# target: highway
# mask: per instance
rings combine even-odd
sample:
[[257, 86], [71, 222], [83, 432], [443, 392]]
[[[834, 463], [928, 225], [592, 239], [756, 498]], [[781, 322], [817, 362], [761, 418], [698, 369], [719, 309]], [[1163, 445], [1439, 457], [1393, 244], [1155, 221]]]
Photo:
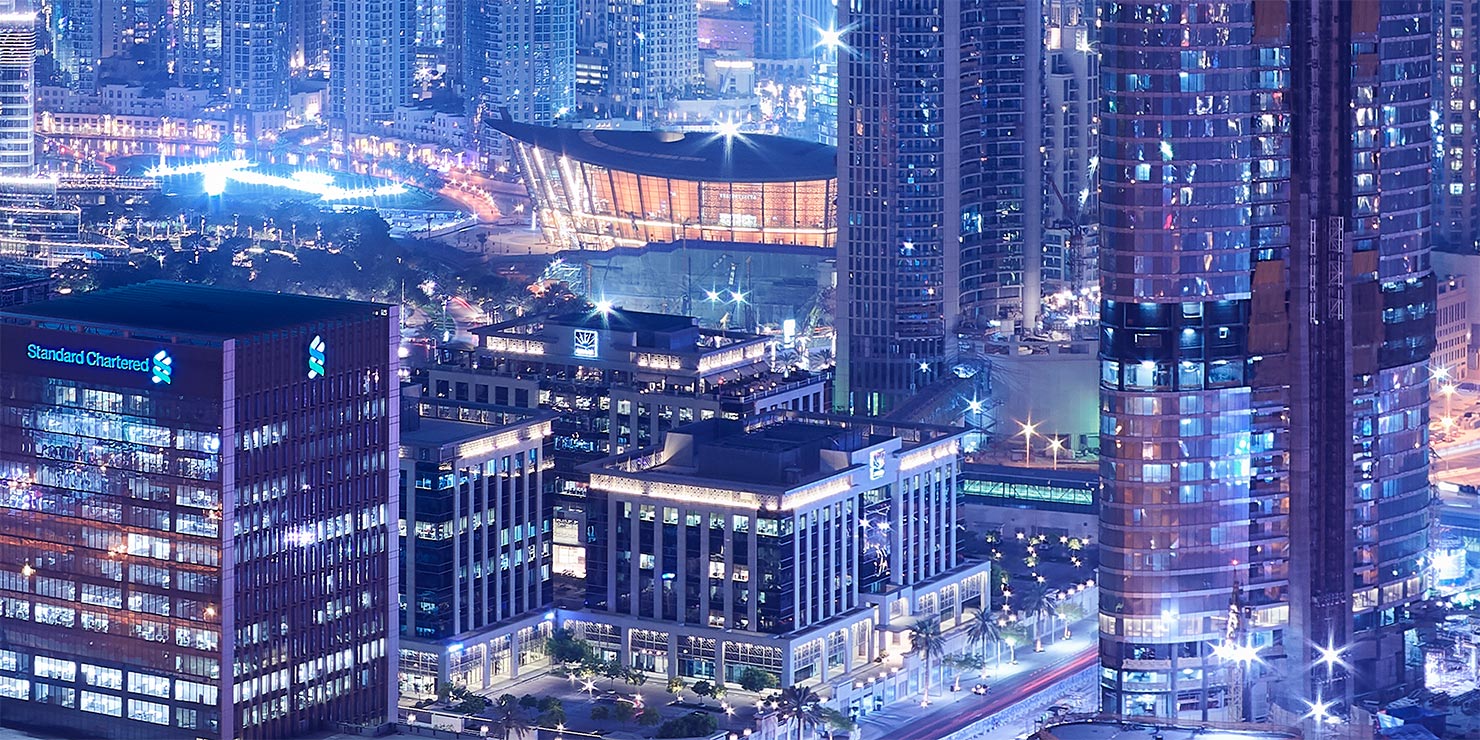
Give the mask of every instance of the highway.
[[1021, 663], [1039, 661], [1038, 666], [1020, 667], [1018, 671], [1004, 678], [985, 680], [992, 690], [984, 697], [971, 694], [969, 690], [974, 681], [963, 675], [960, 692], [933, 699], [932, 707], [922, 708], [911, 702], [902, 702], [872, 713], [863, 719], [861, 740], [938, 740], [979, 720], [1006, 710], [1026, 698], [1097, 664], [1098, 637], [1092, 629], [1085, 635], [1077, 634], [1068, 644], [1047, 645], [1044, 653], [1033, 654], [1030, 647], [1019, 652]]

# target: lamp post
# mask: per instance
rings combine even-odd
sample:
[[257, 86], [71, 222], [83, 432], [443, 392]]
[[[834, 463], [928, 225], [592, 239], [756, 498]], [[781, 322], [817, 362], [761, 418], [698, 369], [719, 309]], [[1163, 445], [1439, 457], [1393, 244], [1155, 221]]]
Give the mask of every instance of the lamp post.
[[1031, 422], [1031, 416], [1027, 422], [1020, 422], [1021, 430], [1020, 434], [1024, 437], [1025, 453], [1025, 464], [1031, 467], [1031, 440], [1034, 434], [1037, 425]]
[[1049, 448], [1053, 454], [1053, 460], [1052, 469], [1057, 470], [1058, 459], [1059, 453], [1063, 446], [1062, 438], [1055, 436], [1050, 439]]

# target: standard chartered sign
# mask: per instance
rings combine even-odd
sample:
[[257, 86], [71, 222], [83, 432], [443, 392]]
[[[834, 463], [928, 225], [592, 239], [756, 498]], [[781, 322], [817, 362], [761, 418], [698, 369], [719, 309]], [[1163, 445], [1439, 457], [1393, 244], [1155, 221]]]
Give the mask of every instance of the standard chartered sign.
[[57, 363], [148, 374], [152, 382], [158, 384], [170, 384], [172, 380], [172, 358], [163, 348], [150, 357], [133, 357], [106, 353], [93, 350], [78, 350], [56, 347], [47, 347], [32, 343], [27, 345], [26, 354], [29, 359]]

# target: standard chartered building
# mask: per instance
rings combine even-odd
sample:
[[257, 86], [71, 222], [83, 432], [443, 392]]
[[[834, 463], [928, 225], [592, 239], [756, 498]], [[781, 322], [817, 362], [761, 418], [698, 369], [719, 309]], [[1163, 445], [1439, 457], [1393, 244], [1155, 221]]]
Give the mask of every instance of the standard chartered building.
[[395, 309], [383, 305], [155, 282], [0, 310], [0, 722], [33, 724], [67, 736], [122, 738], [277, 738], [349, 724], [378, 727], [394, 716], [397, 643], [395, 535], [398, 406]]

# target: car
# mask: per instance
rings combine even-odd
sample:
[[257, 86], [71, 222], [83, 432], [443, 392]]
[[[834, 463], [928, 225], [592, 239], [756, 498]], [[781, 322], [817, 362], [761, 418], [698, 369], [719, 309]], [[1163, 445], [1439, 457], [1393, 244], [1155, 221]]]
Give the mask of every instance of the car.
[[989, 687], [985, 684], [979, 683], [971, 688], [972, 693], [978, 695], [985, 695], [989, 691]]

